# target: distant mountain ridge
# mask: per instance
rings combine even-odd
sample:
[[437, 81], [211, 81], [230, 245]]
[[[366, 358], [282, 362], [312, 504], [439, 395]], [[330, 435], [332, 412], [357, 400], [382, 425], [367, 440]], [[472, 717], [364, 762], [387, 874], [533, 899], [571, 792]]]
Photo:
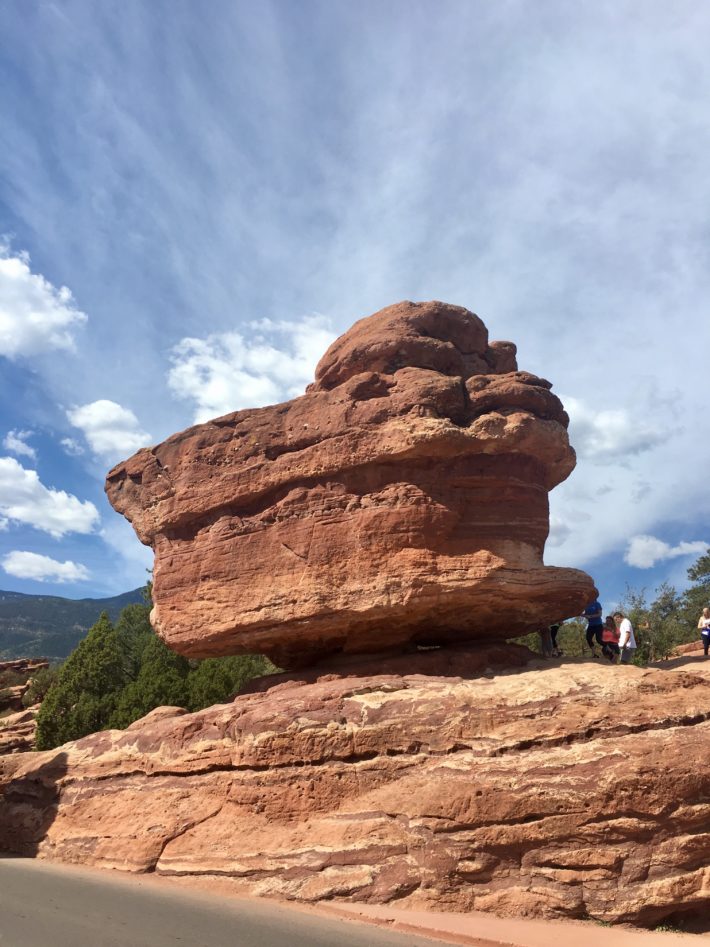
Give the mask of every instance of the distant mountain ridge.
[[143, 601], [142, 589], [138, 588], [114, 597], [99, 599], [88, 598], [76, 600], [56, 596], [27, 594], [0, 590], [0, 659], [6, 660], [38, 656], [47, 657], [51, 660], [63, 659], [73, 650], [102, 612], [106, 611], [114, 621], [125, 606]]

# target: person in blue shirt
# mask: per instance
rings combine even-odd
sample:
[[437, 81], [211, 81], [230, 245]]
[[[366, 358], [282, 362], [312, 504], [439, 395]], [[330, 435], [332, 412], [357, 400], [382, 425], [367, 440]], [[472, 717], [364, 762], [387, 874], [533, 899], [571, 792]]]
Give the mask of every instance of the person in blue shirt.
[[591, 650], [593, 659], [600, 656], [595, 647], [595, 639], [598, 644], [600, 649], [603, 647], [602, 633], [603, 629], [602, 606], [596, 598], [593, 602], [589, 603], [582, 614], [582, 616], [587, 622], [586, 641]]

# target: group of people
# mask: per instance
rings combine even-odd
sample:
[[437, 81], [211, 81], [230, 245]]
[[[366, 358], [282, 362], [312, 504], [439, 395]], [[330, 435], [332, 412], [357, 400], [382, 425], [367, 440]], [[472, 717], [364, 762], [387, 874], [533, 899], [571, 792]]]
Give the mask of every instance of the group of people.
[[597, 644], [601, 651], [601, 655], [614, 664], [618, 656], [621, 664], [631, 663], [637, 646], [631, 621], [619, 609], [602, 620], [602, 606], [596, 599], [585, 608], [581, 617], [587, 620], [586, 640], [594, 658], [601, 656], [596, 648]]
[[[604, 618], [601, 604], [596, 599], [585, 608], [581, 616], [587, 622], [586, 637], [587, 644], [594, 658], [604, 657], [612, 663], [616, 663], [618, 657], [620, 663], [627, 664], [632, 662], [637, 645], [631, 620], [619, 610]], [[561, 623], [556, 623], [540, 631], [542, 651], [544, 657], [558, 657], [563, 655], [558, 645], [557, 634]], [[700, 632], [705, 656], [708, 656], [710, 649], [710, 607], [704, 607], [697, 626]]]
[[[617, 659], [624, 664], [631, 663], [637, 646], [631, 621], [620, 610], [602, 619], [603, 610], [598, 600], [594, 600], [587, 606], [581, 617], [587, 621], [586, 641], [594, 658], [602, 656], [615, 664]], [[540, 630], [543, 657], [560, 657], [562, 653], [557, 641], [557, 636], [561, 622]], [[710, 645], [710, 613], [709, 611], [707, 626], [707, 641]]]

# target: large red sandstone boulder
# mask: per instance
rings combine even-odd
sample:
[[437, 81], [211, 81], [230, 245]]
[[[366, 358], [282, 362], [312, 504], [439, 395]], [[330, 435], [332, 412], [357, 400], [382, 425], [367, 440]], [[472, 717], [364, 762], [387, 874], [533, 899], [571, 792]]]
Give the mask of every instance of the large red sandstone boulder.
[[304, 665], [330, 653], [383, 651], [409, 645], [512, 637], [579, 612], [594, 595], [593, 581], [581, 571], [544, 567], [542, 558], [549, 527], [548, 491], [568, 476], [576, 461], [567, 436], [568, 419], [549, 382], [517, 369], [512, 343], [490, 343], [483, 321], [466, 309], [437, 302], [403, 302], [358, 322], [325, 353], [306, 394], [282, 405], [238, 412], [191, 428], [139, 453], [110, 471], [106, 487], [110, 503], [131, 521], [141, 540], [155, 549], [153, 624], [173, 649], [191, 657], [251, 652], [265, 653], [282, 666]]
[[161, 708], [124, 731], [98, 733], [50, 752], [19, 754], [0, 759], [0, 849], [65, 861], [142, 872], [231, 879], [235, 891], [307, 901], [329, 899], [447, 910], [482, 909], [504, 914], [567, 917], [654, 924], [668, 916], [710, 910], [710, 768], [710, 681], [704, 660], [670, 670], [578, 663], [532, 664], [529, 670], [495, 673], [498, 664], [521, 656], [477, 648], [469, 651], [448, 649], [419, 655], [408, 670], [400, 664], [363, 677], [313, 674], [191, 715], [179, 708]]

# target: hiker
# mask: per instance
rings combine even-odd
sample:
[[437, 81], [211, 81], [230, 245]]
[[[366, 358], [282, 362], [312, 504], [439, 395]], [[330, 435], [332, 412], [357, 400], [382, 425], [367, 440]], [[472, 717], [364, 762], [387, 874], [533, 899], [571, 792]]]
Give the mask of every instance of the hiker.
[[619, 643], [620, 634], [612, 615], [608, 615], [605, 620], [602, 632], [602, 653], [611, 663], [615, 663], [616, 657], [620, 651], [618, 641]]
[[618, 611], [614, 613], [614, 617], [619, 633], [620, 663], [627, 664], [631, 662], [636, 648], [636, 643], [633, 628], [629, 619], [624, 616], [622, 612]]
[[704, 607], [697, 626], [700, 631], [705, 656], [707, 657], [708, 655], [710, 644], [710, 608]]
[[602, 607], [598, 600], [596, 599], [588, 604], [581, 617], [587, 620], [586, 640], [594, 658], [600, 657], [594, 645], [595, 640], [602, 648], [602, 631], [603, 627], [602, 612]]
[[557, 622], [549, 626], [549, 628], [552, 644], [552, 656], [557, 657], [563, 656], [563, 652], [558, 645], [557, 640], [557, 636], [561, 622]]

